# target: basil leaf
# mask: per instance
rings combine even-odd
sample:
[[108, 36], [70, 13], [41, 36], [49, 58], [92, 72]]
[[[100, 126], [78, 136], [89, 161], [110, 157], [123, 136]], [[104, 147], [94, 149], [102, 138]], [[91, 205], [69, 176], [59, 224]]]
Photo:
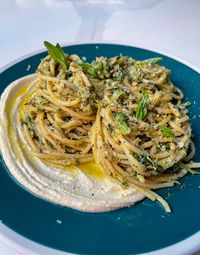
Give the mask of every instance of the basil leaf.
[[44, 41], [44, 44], [47, 49], [48, 53], [52, 58], [53, 59], [61, 65], [62, 65], [63, 68], [66, 69], [68, 68], [68, 64], [67, 63], [65, 54], [63, 50], [58, 43], [55, 45], [57, 46], [55, 46], [47, 41]]
[[118, 124], [122, 133], [123, 134], [125, 135], [130, 133], [131, 131], [130, 127], [127, 125], [126, 120], [129, 118], [126, 115], [121, 112], [116, 112], [114, 113], [113, 114], [113, 118]]
[[139, 102], [136, 109], [136, 118], [142, 121], [144, 121], [146, 119], [148, 111], [147, 109], [148, 99], [148, 92], [145, 90], [143, 90], [142, 93], [143, 97], [142, 98]]
[[119, 71], [115, 73], [115, 78], [118, 82], [119, 81], [123, 80], [124, 76], [125, 75], [123, 71]]
[[167, 137], [174, 137], [175, 135], [173, 131], [169, 128], [163, 125], [159, 125], [161, 126], [159, 127], [162, 134]]
[[139, 159], [140, 163], [144, 164], [145, 165], [150, 165], [148, 164], [154, 165], [154, 163], [150, 157], [149, 155], [142, 155], [144, 156], [140, 156]]
[[149, 64], [155, 64], [163, 60], [162, 59], [161, 57], [157, 57], [155, 58], [151, 58], [141, 61], [146, 63]]
[[97, 76], [96, 69], [90, 64], [86, 62], [85, 62], [82, 61], [77, 64], [81, 67], [82, 67], [82, 69], [92, 76], [95, 77]]
[[118, 100], [118, 99], [121, 95], [125, 95], [125, 92], [124, 91], [120, 89], [118, 89], [114, 90], [114, 91], [111, 98], [113, 100]]

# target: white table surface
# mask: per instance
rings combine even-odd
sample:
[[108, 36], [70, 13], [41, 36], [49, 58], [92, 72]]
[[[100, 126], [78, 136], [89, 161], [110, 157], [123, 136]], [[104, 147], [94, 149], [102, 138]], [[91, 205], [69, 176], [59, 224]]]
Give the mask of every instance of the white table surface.
[[[24, 55], [37, 50], [43, 48], [43, 41], [47, 40], [54, 43], [69, 44], [85, 42], [113, 42], [156, 49], [182, 58], [199, 67], [200, 67], [200, 35], [199, 31], [200, 23], [200, 0], [194, 0], [106, 0], [74, 0], [70, 1], [66, 0], [0, 0], [0, 67]], [[0, 224], [0, 255], [55, 255], [68, 254], [47, 248], [24, 238], [12, 231], [2, 224]], [[167, 253], [164, 251], [157, 252], [152, 254], [187, 254], [183, 252], [179, 253], [180, 246], [170, 248]], [[196, 239], [194, 235], [187, 245]]]

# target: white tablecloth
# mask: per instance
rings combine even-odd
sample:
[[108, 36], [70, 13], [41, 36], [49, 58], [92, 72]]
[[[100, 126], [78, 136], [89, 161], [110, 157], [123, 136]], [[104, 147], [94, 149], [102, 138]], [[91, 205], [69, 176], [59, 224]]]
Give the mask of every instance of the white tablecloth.
[[[200, 21], [200, 0], [194, 0], [106, 0], [74, 0], [70, 1], [64, 0], [0, 0], [0, 67], [19, 57], [42, 48], [44, 39], [54, 43], [69, 44], [85, 42], [112, 42], [132, 45], [155, 49], [178, 56], [200, 67], [200, 35], [199, 31]], [[2, 224], [0, 224], [0, 254], [5, 255], [42, 255], [46, 254], [51, 255], [60, 255], [65, 253], [49, 249], [24, 238], [10, 230]], [[171, 254], [179, 254], [179, 248], [176, 247], [171, 250]], [[161, 252], [155, 254], [167, 254]]]

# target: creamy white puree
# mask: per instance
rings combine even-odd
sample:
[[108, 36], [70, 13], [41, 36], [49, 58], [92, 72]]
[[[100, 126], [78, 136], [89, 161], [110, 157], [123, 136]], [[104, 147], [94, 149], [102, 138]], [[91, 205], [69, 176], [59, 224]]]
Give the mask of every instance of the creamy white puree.
[[61, 205], [87, 212], [104, 212], [131, 205], [144, 198], [142, 195], [136, 192], [131, 188], [127, 189], [123, 189], [119, 184], [113, 183], [105, 177], [97, 178], [80, 170], [77, 168], [72, 170], [70, 166], [67, 170], [61, 167], [50, 166], [44, 163], [40, 160], [32, 155], [31, 155], [29, 147], [24, 140], [19, 119], [20, 113], [20, 104], [25, 96], [30, 92], [30, 85], [23, 95], [15, 96], [23, 87], [30, 83], [35, 79], [35, 75], [30, 75], [15, 81], [9, 85], [1, 96], [0, 107], [0, 147], [3, 158], [10, 172], [21, 185], [34, 194], [42, 198], [55, 203]]

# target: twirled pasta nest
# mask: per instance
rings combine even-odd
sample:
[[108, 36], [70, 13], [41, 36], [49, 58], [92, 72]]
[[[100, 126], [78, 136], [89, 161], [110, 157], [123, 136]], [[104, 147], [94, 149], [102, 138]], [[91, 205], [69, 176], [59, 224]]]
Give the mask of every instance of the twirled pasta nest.
[[78, 164], [93, 161], [100, 165], [102, 169], [111, 180], [120, 182], [123, 186], [132, 186], [139, 192], [153, 200], [157, 199], [164, 205], [166, 210], [170, 211], [168, 204], [159, 196], [151, 190], [154, 189], [173, 186], [179, 178], [186, 174], [196, 164], [188, 163], [194, 155], [194, 146], [191, 140], [191, 129], [188, 116], [187, 103], [182, 103], [183, 95], [182, 91], [172, 84], [169, 78], [170, 71], [159, 65], [153, 60], [138, 61], [129, 57], [119, 56], [107, 59], [103, 57], [98, 58], [90, 64], [85, 62], [76, 55], [67, 55], [68, 69], [66, 70], [49, 56], [43, 59], [39, 65], [33, 91], [26, 101], [21, 119], [25, 137], [29, 144], [34, 155], [49, 164], [64, 165]]

